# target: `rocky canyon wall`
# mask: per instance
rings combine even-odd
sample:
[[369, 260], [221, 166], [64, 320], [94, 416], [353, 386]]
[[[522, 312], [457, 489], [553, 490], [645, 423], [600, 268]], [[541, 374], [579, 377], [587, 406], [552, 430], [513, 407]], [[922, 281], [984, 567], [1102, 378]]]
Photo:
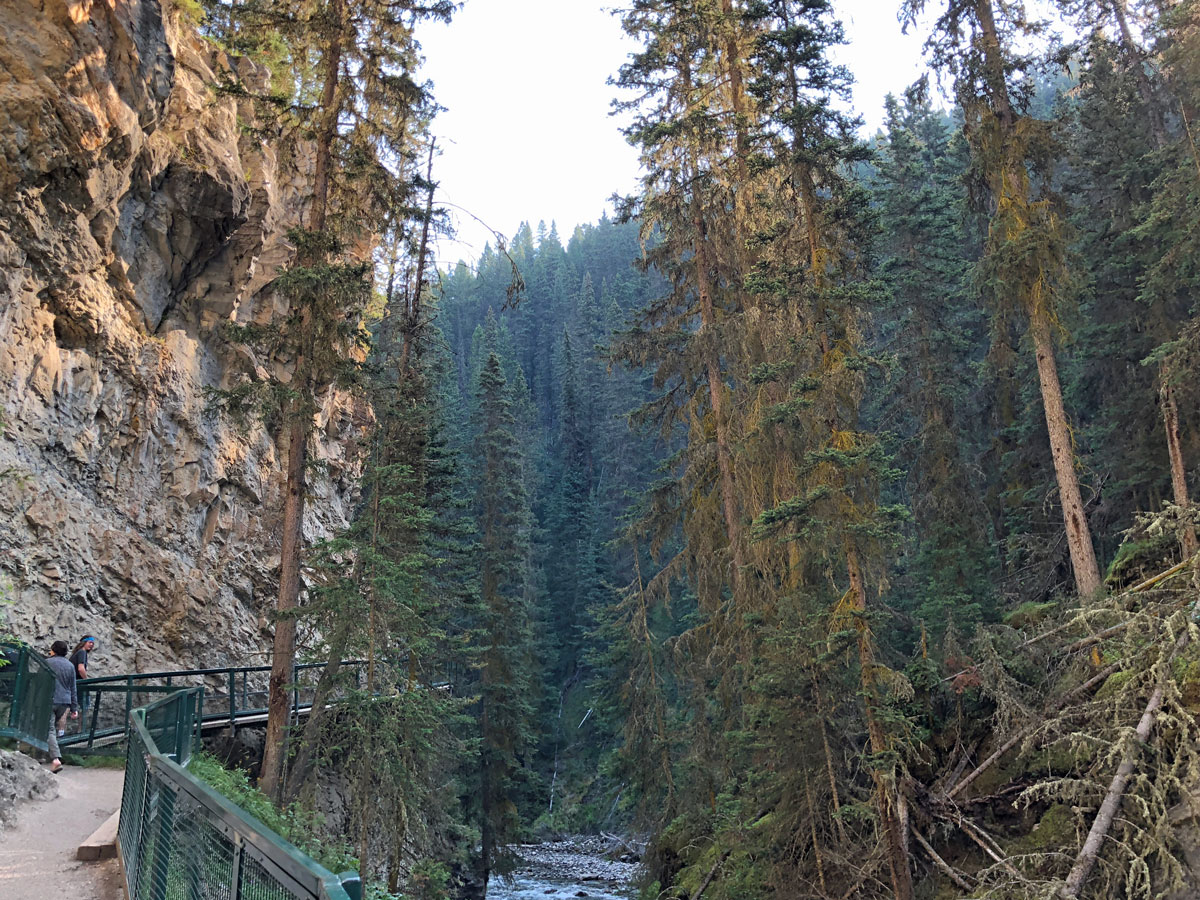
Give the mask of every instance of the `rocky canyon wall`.
[[[239, 428], [212, 412], [205, 388], [229, 386], [259, 366], [287, 375], [285, 362], [254, 359], [246, 348], [223, 339], [226, 321], [264, 323], [288, 312], [270, 284], [293, 252], [286, 236], [307, 196], [307, 180], [248, 125], [256, 122], [253, 103], [214, 88], [225, 79], [265, 87], [266, 71], [223, 52], [157, 0], [0, 0], [0, 479], [0, 572], [9, 630], [37, 645], [90, 633], [101, 639], [92, 674], [266, 660], [278, 566], [283, 446], [263, 427]], [[326, 465], [314, 484], [305, 530], [311, 540], [347, 521], [359, 462], [355, 447], [370, 410], [343, 395], [330, 393], [321, 410], [315, 456]]]

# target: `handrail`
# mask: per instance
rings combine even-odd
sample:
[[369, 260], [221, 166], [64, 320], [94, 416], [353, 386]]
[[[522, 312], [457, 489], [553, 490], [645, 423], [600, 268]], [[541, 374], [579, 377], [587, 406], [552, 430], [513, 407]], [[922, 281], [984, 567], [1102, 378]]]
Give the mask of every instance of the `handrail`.
[[[110, 675], [79, 680], [78, 687], [82, 716], [77, 723], [78, 729], [61, 737], [60, 745], [74, 753], [106, 753], [125, 736], [129, 714], [135, 706], [135, 696], [185, 687], [177, 682], [202, 679], [210, 683], [209, 698], [216, 701], [203, 714], [203, 723], [236, 726], [247, 721], [255, 721], [268, 714], [266, 677], [272, 667], [264, 666], [229, 666]], [[293, 721], [297, 721], [311, 710], [314, 683], [302, 683], [304, 674], [325, 668], [326, 663], [299, 663], [293, 667], [290, 712]], [[342, 663], [343, 677], [357, 678], [366, 660], [350, 659]], [[124, 695], [124, 702], [109, 703], [103, 698], [113, 694]]]
[[[48, 751], [53, 708], [54, 674], [44, 658], [26, 646], [5, 645], [5, 664], [0, 670], [0, 737], [14, 738], [43, 751]], [[15, 659], [10, 657], [15, 650]]]
[[[223, 666], [211, 668], [175, 670], [168, 670], [156, 672], [130, 673], [82, 679], [77, 683], [81, 689], [104, 684], [125, 683], [130, 679], [143, 680], [159, 678], [205, 677], [225, 675], [231, 672], [236, 673], [270, 672], [273, 668], [269, 664], [258, 666]], [[328, 664], [322, 661], [311, 663], [296, 663], [293, 668], [296, 672], [325, 667]], [[352, 659], [342, 661], [341, 666], [366, 665], [367, 659]]]
[[[335, 875], [188, 771], [190, 749], [203, 719], [203, 687], [177, 689], [169, 696], [132, 711], [129, 719], [130, 737], [126, 781], [118, 837], [130, 898], [156, 900], [173, 878], [190, 879], [198, 887], [201, 878], [220, 878], [229, 897], [240, 900], [248, 859], [294, 897], [309, 900], [360, 900], [361, 889], [357, 874]], [[196, 843], [198, 829], [206, 826], [230, 847], [229, 872], [218, 866], [216, 876], [176, 861], [172, 871], [172, 855], [195, 849], [180, 846], [180, 835]], [[174, 703], [177, 761], [159, 749], [146, 722], [147, 714], [162, 710]], [[179, 809], [188, 809], [189, 825], [176, 830]]]

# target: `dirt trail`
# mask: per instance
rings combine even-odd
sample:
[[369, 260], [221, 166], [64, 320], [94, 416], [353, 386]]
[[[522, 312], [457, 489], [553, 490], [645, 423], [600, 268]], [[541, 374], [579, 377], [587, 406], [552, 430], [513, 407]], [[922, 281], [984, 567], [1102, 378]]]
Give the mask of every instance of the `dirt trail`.
[[50, 896], [70, 897], [76, 900], [121, 900], [120, 872], [116, 860], [84, 863], [75, 859], [76, 848], [120, 806], [123, 781], [123, 770], [67, 767], [55, 776], [46, 769], [46, 777], [59, 779], [59, 796], [54, 800], [26, 803], [19, 807], [16, 826], [10, 830], [0, 830], [0, 896], [5, 900], [43, 900]]

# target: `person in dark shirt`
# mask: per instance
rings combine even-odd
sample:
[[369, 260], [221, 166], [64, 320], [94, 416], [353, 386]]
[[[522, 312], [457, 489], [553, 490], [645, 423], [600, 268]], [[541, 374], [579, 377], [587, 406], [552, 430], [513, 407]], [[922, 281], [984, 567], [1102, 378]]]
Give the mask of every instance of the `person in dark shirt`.
[[68, 645], [62, 640], [53, 642], [52, 655], [46, 660], [55, 677], [52, 713], [50, 717], [48, 743], [51, 760], [51, 772], [57, 772], [62, 769], [61, 753], [57, 740], [57, 729], [59, 720], [64, 719], [69, 712], [71, 719], [78, 718], [78, 702], [75, 666], [67, 659]]
[[88, 677], [88, 667], [89, 654], [96, 648], [96, 639], [92, 636], [85, 636], [76, 646], [70, 657], [70, 662], [74, 666], [78, 679], [84, 679]]

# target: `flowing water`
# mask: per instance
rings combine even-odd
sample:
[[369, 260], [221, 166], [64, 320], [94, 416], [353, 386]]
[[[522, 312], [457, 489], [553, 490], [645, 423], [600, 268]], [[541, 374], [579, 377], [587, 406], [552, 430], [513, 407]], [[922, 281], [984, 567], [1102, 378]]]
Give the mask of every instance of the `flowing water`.
[[629, 900], [637, 895], [634, 885], [638, 872], [637, 863], [609, 860], [605, 854], [609, 843], [597, 839], [579, 838], [567, 840], [514, 847], [522, 862], [508, 881], [493, 877], [487, 891], [487, 900], [568, 900], [572, 898], [586, 898], [590, 900]]

